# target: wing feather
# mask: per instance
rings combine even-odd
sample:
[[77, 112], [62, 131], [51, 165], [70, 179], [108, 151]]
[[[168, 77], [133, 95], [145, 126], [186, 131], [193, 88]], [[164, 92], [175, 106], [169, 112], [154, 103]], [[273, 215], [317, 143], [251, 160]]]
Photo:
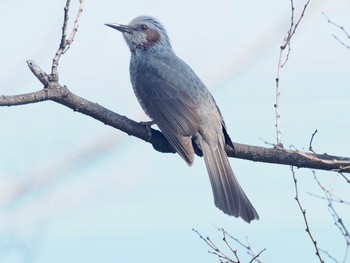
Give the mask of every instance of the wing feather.
[[[180, 155], [189, 165], [192, 164], [194, 157], [194, 151], [192, 146], [191, 137], [196, 135], [198, 131], [200, 122], [200, 118], [197, 112], [196, 105], [188, 91], [191, 84], [186, 76], [175, 66], [164, 61], [153, 61], [153, 63], [148, 63], [146, 69], [137, 77], [141, 78], [133, 82], [135, 92], [141, 104], [148, 115], [154, 120], [169, 142]], [[169, 72], [165, 75], [163, 72]]]

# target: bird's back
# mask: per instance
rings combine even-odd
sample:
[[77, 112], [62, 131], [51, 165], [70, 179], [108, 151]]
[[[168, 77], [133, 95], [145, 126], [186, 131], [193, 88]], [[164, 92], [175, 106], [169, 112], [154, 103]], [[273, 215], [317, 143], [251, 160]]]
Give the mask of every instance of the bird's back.
[[[195, 106], [195, 110], [204, 113], [210, 113], [211, 119], [215, 118], [219, 122], [223, 122], [223, 119], [219, 110], [211, 94], [202, 81], [187, 63], [186, 63], [175, 54], [172, 49], [166, 49], [157, 52], [149, 51], [145, 51], [140, 54], [133, 54], [130, 63], [130, 76], [133, 88], [144, 110], [146, 111], [142, 95], [146, 93], [151, 95], [156, 93], [160, 96], [165, 94], [172, 98], [178, 97], [179, 100], [185, 100], [184, 96], [180, 96], [186, 93]], [[202, 121], [206, 121], [203, 115]]]

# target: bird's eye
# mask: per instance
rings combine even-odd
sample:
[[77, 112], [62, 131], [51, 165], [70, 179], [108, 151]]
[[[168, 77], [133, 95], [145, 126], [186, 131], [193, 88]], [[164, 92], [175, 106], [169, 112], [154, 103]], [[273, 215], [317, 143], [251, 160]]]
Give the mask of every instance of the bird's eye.
[[140, 24], [140, 29], [143, 31], [145, 31], [149, 28], [145, 25], [143, 23], [141, 26]]

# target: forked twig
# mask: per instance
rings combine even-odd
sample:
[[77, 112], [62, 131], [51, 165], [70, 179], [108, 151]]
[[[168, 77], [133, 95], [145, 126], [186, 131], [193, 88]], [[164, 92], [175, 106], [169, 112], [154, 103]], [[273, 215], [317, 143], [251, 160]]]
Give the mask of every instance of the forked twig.
[[[283, 147], [281, 139], [280, 115], [280, 106], [279, 108], [280, 95], [281, 95], [279, 87], [280, 81], [280, 76], [281, 70], [285, 65], [288, 61], [291, 49], [290, 46], [292, 37], [293, 37], [302, 19], [309, 4], [310, 0], [308, 0], [304, 6], [300, 16], [296, 23], [294, 21], [294, 11], [295, 9], [293, 0], [291, 0], [291, 18], [290, 27], [287, 33], [287, 35], [284, 39], [283, 43], [280, 47], [280, 51], [275, 82], [276, 82], [275, 91], [276, 96], [274, 105], [275, 111], [275, 115], [276, 122], [275, 126], [276, 128], [276, 133], [277, 147]], [[284, 62], [282, 58], [284, 52], [288, 46], [288, 51], [285, 57]]]
[[[214, 244], [209, 237], [204, 238], [197, 230], [193, 229], [191, 230], [198, 234], [198, 236], [214, 251], [209, 250], [208, 253], [218, 256], [220, 259], [224, 259], [226, 263], [240, 263], [240, 261], [238, 257], [237, 252], [238, 251], [234, 250], [229, 246], [230, 250], [232, 251], [236, 258], [236, 261], [235, 261], [229, 257]], [[224, 238], [225, 243], [227, 244], [227, 243]], [[225, 236], [224, 237], [225, 239]]]
[[[335, 194], [330, 193], [329, 190], [325, 189], [331, 196], [330, 196], [332, 203], [337, 203], [346, 205], [350, 206], [350, 202], [346, 201], [343, 199], [334, 195]], [[309, 195], [316, 198], [324, 200], [327, 200], [328, 202], [328, 198], [327, 197], [312, 193], [313, 192], [308, 192]]]
[[[333, 195], [320, 181], [317, 177], [315, 171], [312, 171], [313, 173], [314, 178], [318, 185], [320, 187], [324, 194], [325, 199], [328, 201], [328, 209], [333, 219], [334, 223], [334, 224], [339, 230], [342, 236], [344, 237], [346, 245], [346, 250], [345, 250], [343, 262], [347, 262], [346, 261], [350, 247], [350, 234], [347, 228], [342, 219], [339, 215], [334, 206], [333, 203], [334, 200]], [[327, 251], [327, 254], [330, 258], [330, 255]]]
[[74, 22], [73, 28], [68, 39], [67, 38], [67, 31], [69, 16], [68, 17], [70, 5], [71, 0], [67, 0], [64, 9], [64, 18], [63, 22], [61, 39], [59, 47], [53, 59], [53, 61], [51, 71], [51, 77], [54, 81], [58, 81], [58, 70], [57, 70], [60, 58], [70, 47], [74, 40], [75, 35], [78, 30], [79, 22], [83, 8], [83, 6], [84, 0], [79, 0], [79, 7], [76, 18]]
[[216, 255], [220, 258], [220, 262], [224, 262], [222, 260], [223, 258], [226, 262], [237, 263], [241, 262], [238, 256], [237, 250], [232, 247], [228, 241], [227, 236], [236, 242], [247, 250], [247, 254], [251, 256], [252, 257], [250, 261], [249, 262], [251, 263], [255, 261], [259, 263], [263, 263], [263, 261], [259, 258], [262, 253], [266, 250], [266, 248], [262, 250], [258, 253], [256, 254], [253, 250], [248, 241], [248, 245], [246, 245], [242, 242], [228, 233], [225, 229], [221, 228], [218, 227], [214, 225], [214, 226], [218, 231], [222, 233], [222, 239], [225, 243], [225, 244], [236, 258], [236, 261], [231, 258], [228, 256], [213, 243], [209, 237], [204, 238], [197, 230], [193, 229], [191, 229], [199, 235], [199, 237], [214, 251], [208, 251], [208, 253]]
[[[323, 12], [322, 11], [323, 16], [328, 20], [326, 21], [342, 31], [346, 38], [350, 40], [350, 34], [346, 31], [344, 27], [339, 25], [334, 22]], [[350, 49], [350, 45], [345, 43], [345, 42], [339, 39], [335, 34], [331, 34], [338, 42], [348, 49]]]
[[321, 252], [325, 254], [328, 258], [332, 260], [336, 263], [340, 263], [337, 259], [332, 256], [328, 251], [321, 249], [320, 250]]
[[250, 244], [249, 243], [247, 238], [247, 241], [248, 245], [245, 244], [238, 239], [233, 236], [224, 229], [219, 227], [215, 226], [216, 227], [218, 231], [222, 232], [226, 237], [226, 235], [229, 237], [241, 246], [245, 248], [250, 256], [252, 256], [252, 258], [250, 262], [252, 262], [255, 260], [259, 263], [263, 263], [263, 262], [259, 257], [266, 249], [267, 248], [262, 249], [259, 253], [255, 253], [255, 252]]
[[325, 262], [321, 256], [319, 247], [318, 247], [316, 239], [314, 238], [309, 226], [309, 224], [306, 215], [306, 210], [303, 208], [299, 198], [299, 195], [297, 181], [294, 169], [293, 165], [291, 168], [294, 183], [295, 189], [295, 199], [301, 212], [302, 212], [303, 217], [306, 228], [306, 232], [307, 232], [311, 240], [316, 251], [316, 254], [319, 259], [320, 262], [323, 263]]

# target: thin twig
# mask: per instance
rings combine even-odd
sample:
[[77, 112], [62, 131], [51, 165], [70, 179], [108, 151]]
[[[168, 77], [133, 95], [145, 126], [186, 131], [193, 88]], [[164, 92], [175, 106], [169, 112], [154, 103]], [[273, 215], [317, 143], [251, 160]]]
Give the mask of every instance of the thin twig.
[[[348, 40], [350, 39], [350, 35], [343, 26], [341, 26], [332, 21], [324, 12], [322, 12], [323, 16], [327, 19], [327, 22], [339, 29], [340, 29]], [[350, 49], [350, 45], [347, 44], [343, 41], [338, 38], [335, 34], [331, 34], [338, 42], [348, 49]]]
[[309, 150], [315, 154], [317, 153], [313, 150], [312, 144], [314, 137], [318, 131], [317, 128], [312, 135], [309, 143]]
[[59, 47], [53, 59], [52, 67], [51, 71], [51, 75], [57, 82], [58, 80], [58, 71], [57, 69], [60, 58], [63, 53], [64, 50], [66, 45], [67, 29], [68, 21], [69, 19], [68, 12], [69, 14], [70, 0], [67, 0], [64, 9], [64, 16], [62, 29], [62, 33], [60, 42]]
[[[344, 199], [337, 197], [333, 194], [331, 194], [326, 188], [326, 190], [331, 196], [331, 201], [335, 203], [345, 204], [346, 205], [350, 206], [350, 202], [344, 200]], [[328, 198], [323, 196], [319, 195], [309, 192], [308, 193], [309, 195], [316, 198], [324, 200], [327, 200], [328, 202]]]
[[350, 183], [350, 179], [349, 179], [341, 172], [337, 172], [347, 181], [345, 182]]
[[[279, 104], [280, 100], [280, 78], [281, 70], [286, 64], [289, 58], [290, 53], [291, 49], [291, 40], [295, 33], [302, 19], [309, 4], [310, 0], [308, 0], [304, 6], [300, 16], [296, 23], [294, 23], [294, 13], [295, 9], [293, 0], [291, 0], [291, 18], [290, 27], [287, 33], [287, 35], [284, 39], [283, 43], [280, 47], [280, 51], [275, 82], [276, 83], [275, 88], [275, 93], [276, 95], [274, 107], [275, 109], [275, 113], [276, 125], [275, 123], [276, 130], [276, 134], [277, 146], [283, 148], [283, 145], [281, 139], [280, 115], [280, 108]], [[282, 58], [286, 47], [288, 47], [288, 50], [284, 60], [284, 62]]]
[[[292, 38], [296, 32], [296, 30], [298, 27], [301, 21], [305, 14], [305, 12], [310, 2], [310, 0], [308, 0], [304, 6], [300, 16], [298, 20], [293, 27], [293, 22], [291, 23], [291, 27], [289, 31], [288, 32], [287, 39], [286, 37], [284, 46], [282, 46], [283, 49], [290, 43]], [[293, 10], [294, 12], [293, 0], [291, 0], [292, 10], [292, 18], [290, 19], [293, 19], [293, 14], [294, 16]]]
[[266, 140], [260, 137], [259, 139], [266, 145], [273, 146], [271, 147], [276, 147], [278, 146], [274, 144], [269, 142]]
[[306, 210], [303, 208], [299, 198], [298, 188], [297, 181], [293, 165], [291, 168], [294, 183], [295, 189], [295, 199], [301, 212], [302, 212], [303, 217], [306, 228], [306, 232], [307, 232], [311, 240], [316, 251], [316, 254], [319, 259], [320, 263], [324, 263], [324, 261], [321, 256], [319, 248], [317, 244], [317, 242], [313, 236], [311, 231], [309, 225], [306, 215]]
[[71, 0], [67, 0], [64, 9], [64, 16], [62, 29], [62, 33], [59, 47], [53, 59], [53, 61], [51, 71], [51, 77], [54, 81], [58, 81], [58, 66], [61, 55], [63, 55], [70, 47], [70, 46], [74, 40], [75, 35], [78, 29], [80, 17], [83, 10], [82, 8], [83, 6], [84, 0], [79, 0], [79, 7], [72, 31], [70, 35], [69, 39], [67, 39], [67, 31], [69, 16], [69, 12], [70, 4]]
[[[281, 67], [282, 69], [287, 62], [288, 61], [291, 49], [290, 44], [293, 32], [294, 24], [294, 10], [295, 12], [294, 2], [295, 1], [291, 0], [291, 12], [290, 23], [290, 27], [287, 33], [287, 37], [285, 37], [284, 42], [284, 43], [280, 48], [280, 58], [281, 60], [278, 62], [282, 62], [280, 65], [280, 69]], [[287, 46], [288, 48], [288, 50], [283, 63], [282, 61], [282, 55]]]
[[78, 31], [80, 17], [82, 12], [83, 12], [83, 8], [84, 0], [79, 0], [79, 7], [78, 12], [76, 18], [74, 22], [73, 28], [70, 35], [68, 40], [66, 42], [67, 44], [63, 52], [63, 55], [69, 49], [74, 40], [76, 32]]
[[327, 255], [327, 257], [334, 261], [336, 263], [340, 263], [337, 259], [332, 256], [328, 251], [321, 249], [319, 250], [326, 255]]
[[[204, 238], [197, 230], [193, 229], [191, 230], [198, 234], [198, 236], [214, 251], [210, 251], [209, 249], [208, 253], [218, 256], [221, 259], [225, 259], [227, 263], [228, 262], [235, 263], [239, 263], [240, 261], [238, 257], [237, 252], [234, 253], [235, 257], [236, 257], [237, 261], [235, 261], [229, 257], [223, 252], [213, 243], [209, 237]], [[233, 250], [231, 249], [231, 251], [235, 251]]]
[[261, 262], [263, 262], [258, 259], [263, 252], [266, 251], [266, 248], [265, 248], [261, 250], [257, 255], [253, 257], [249, 263], [251, 263], [255, 260], [256, 260], [260, 263]]
[[350, 247], [350, 236], [349, 232], [342, 219], [341, 218], [333, 205], [333, 196], [331, 192], [323, 185], [317, 177], [315, 171], [312, 171], [315, 180], [323, 192], [325, 197], [328, 202], [328, 209], [334, 221], [335, 226], [338, 228], [341, 234], [344, 238], [346, 243], [346, 250], [345, 250], [343, 262], [346, 262], [347, 257]]
[[348, 45], [343, 41], [338, 38], [335, 34], [331, 34], [338, 42], [346, 48], [350, 50], [350, 45]]
[[233, 236], [224, 229], [219, 227], [215, 226], [216, 227], [218, 231], [222, 232], [224, 235], [229, 237], [241, 246], [246, 249], [247, 253], [251, 256], [252, 256], [252, 258], [250, 262], [256, 261], [259, 263], [263, 263], [263, 262], [259, 257], [263, 251], [264, 252], [266, 249], [267, 248], [262, 249], [257, 255], [249, 243], [248, 238], [247, 241], [248, 245], [245, 244], [238, 239]]
[[223, 240], [227, 246], [235, 256], [238, 262], [239, 260], [237, 253], [237, 250], [233, 249], [229, 243], [227, 242], [226, 235], [226, 230], [225, 232], [223, 228], [222, 230], [223, 238]]

